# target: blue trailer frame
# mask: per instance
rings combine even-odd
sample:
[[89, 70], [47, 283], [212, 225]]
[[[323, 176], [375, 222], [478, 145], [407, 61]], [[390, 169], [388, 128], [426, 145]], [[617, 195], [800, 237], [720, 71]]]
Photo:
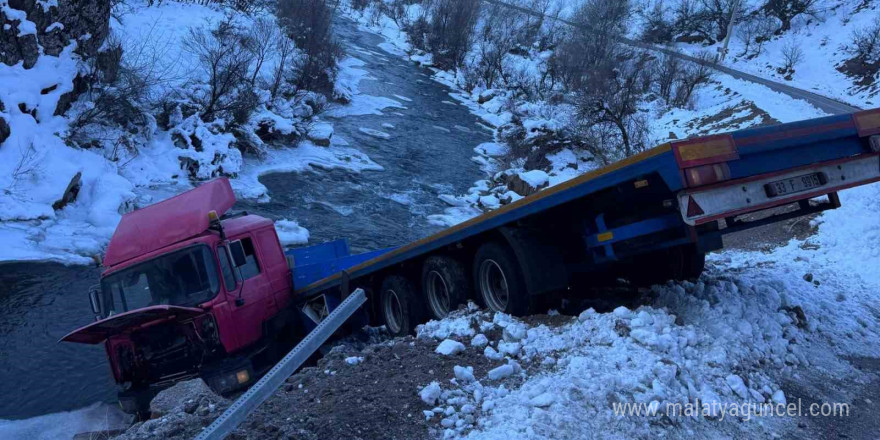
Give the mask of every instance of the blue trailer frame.
[[[673, 195], [689, 188], [676, 155], [680, 141], [665, 144], [578, 177], [404, 246], [353, 256], [348, 255], [347, 245], [336, 242], [288, 252], [298, 261], [309, 261], [308, 265], [295, 268], [295, 291], [298, 296], [309, 297], [339, 286], [344, 282], [360, 278], [419, 257], [558, 206], [586, 197], [608, 188], [651, 175], [658, 175]], [[773, 126], [741, 130], [724, 135], [732, 139], [738, 151], [738, 158], [729, 162], [730, 183], [742, 179], [845, 158], [875, 154], [867, 138], [880, 132], [877, 128], [864, 128], [865, 122], [880, 119], [880, 109], [848, 115], [840, 115]], [[690, 237], [673, 242], [660, 243], [654, 248], [659, 248], [697, 241], [697, 234], [692, 226], [688, 226], [680, 215], [666, 215], [610, 229], [606, 228], [601, 215], [593, 220], [591, 230], [584, 231], [584, 243], [589, 251], [605, 250], [595, 255], [598, 261], [613, 261], [617, 258], [611, 246], [617, 242], [674, 228], [691, 230]]]

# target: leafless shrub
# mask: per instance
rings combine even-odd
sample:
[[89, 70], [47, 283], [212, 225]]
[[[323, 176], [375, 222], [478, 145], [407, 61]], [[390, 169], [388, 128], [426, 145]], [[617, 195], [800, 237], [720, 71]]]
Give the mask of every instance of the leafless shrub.
[[264, 63], [272, 51], [277, 49], [276, 45], [279, 38], [278, 28], [273, 19], [264, 16], [256, 19], [248, 32], [246, 40], [246, 48], [250, 53], [254, 63], [250, 79], [251, 86], [255, 85]]
[[645, 26], [641, 33], [640, 40], [653, 43], [663, 43], [672, 41], [674, 32], [674, 27], [672, 21], [668, 19], [666, 3], [662, 0], [653, 0], [653, 4], [641, 15], [645, 22]]
[[711, 66], [713, 58], [710, 52], [705, 51], [698, 54], [699, 63], [688, 63], [681, 73], [677, 82], [677, 86], [672, 104], [677, 107], [685, 107], [689, 104], [694, 92], [699, 85], [707, 83], [712, 77], [712, 71]]
[[204, 74], [204, 82], [197, 84], [190, 98], [200, 106], [202, 119], [209, 121], [217, 117], [231, 114], [240, 115], [253, 104], [244, 87], [240, 86], [249, 79], [249, 73], [254, 59], [249, 47], [249, 39], [245, 32], [235, 26], [231, 19], [224, 19], [213, 30], [203, 27], [191, 28], [183, 43], [186, 49], [198, 59]]
[[794, 18], [801, 15], [816, 15], [815, 7], [820, 0], [767, 0], [764, 4], [762, 9], [769, 15], [774, 17], [782, 23], [775, 33], [780, 34], [791, 29], [791, 25]]
[[850, 43], [847, 47], [847, 52], [857, 60], [865, 64], [873, 64], [880, 63], [880, 22], [858, 29], [852, 33]]
[[681, 78], [686, 69], [683, 62], [680, 58], [670, 55], [664, 55], [656, 65], [657, 71], [656, 77], [657, 79], [658, 93], [667, 105], [671, 104], [674, 97], [675, 89]]
[[288, 73], [289, 66], [294, 62], [294, 58], [297, 52], [294, 42], [285, 35], [278, 35], [273, 44], [273, 48], [277, 57], [277, 62], [273, 69], [270, 87], [270, 94], [273, 101], [278, 97], [281, 91]]
[[701, 0], [676, 0], [673, 6], [673, 34], [676, 35], [676, 40], [686, 42], [697, 42], [701, 41], [710, 42], [714, 42], [713, 37], [712, 21], [701, 3]]
[[329, 0], [278, 0], [277, 14], [279, 21], [287, 35], [301, 51], [303, 56], [297, 60], [296, 68], [298, 75], [295, 85], [299, 88], [330, 93], [333, 89], [333, 83], [335, 78], [337, 61], [342, 56], [342, 48], [333, 34], [332, 23], [335, 5]]
[[804, 57], [804, 52], [799, 41], [793, 38], [785, 43], [781, 51], [783, 64], [781, 70], [785, 73], [793, 73], [796, 66], [802, 62]]
[[603, 68], [611, 64], [611, 60], [620, 49], [619, 37], [625, 32], [625, 24], [630, 12], [628, 1], [608, 2], [601, 0], [587, 0], [577, 12], [573, 20], [582, 26], [561, 42], [552, 62], [551, 69], [566, 86], [570, 90], [579, 90], [586, 86], [584, 82], [586, 77], [597, 68]]
[[434, 56], [435, 63], [442, 68], [454, 68], [461, 65], [470, 46], [478, 16], [480, 5], [479, 0], [437, 0], [431, 5], [430, 19], [427, 36], [427, 46]]
[[644, 149], [647, 136], [647, 123], [639, 112], [638, 104], [648, 91], [647, 87], [651, 82], [652, 69], [648, 68], [650, 61], [647, 55], [621, 50], [601, 64], [593, 66], [585, 75], [584, 87], [578, 91], [577, 109], [585, 133], [614, 133], [618, 140], [616, 148], [609, 152], [610, 157], [616, 158], [630, 156]]

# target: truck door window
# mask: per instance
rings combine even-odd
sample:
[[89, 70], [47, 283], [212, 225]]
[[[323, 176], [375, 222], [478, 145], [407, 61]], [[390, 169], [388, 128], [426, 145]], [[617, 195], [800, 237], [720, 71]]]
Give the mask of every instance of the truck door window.
[[236, 286], [236, 281], [232, 266], [229, 260], [228, 252], [225, 246], [219, 246], [217, 250], [222, 275], [225, 287], [228, 292], [233, 292]]
[[247, 263], [240, 268], [242, 279], [245, 280], [256, 276], [260, 274], [260, 268], [253, 242], [251, 238], [243, 238], [241, 241], [246, 255]]

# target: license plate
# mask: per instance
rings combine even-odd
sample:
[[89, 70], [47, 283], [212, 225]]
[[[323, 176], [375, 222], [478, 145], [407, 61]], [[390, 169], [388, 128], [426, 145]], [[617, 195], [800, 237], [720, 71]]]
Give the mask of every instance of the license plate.
[[798, 193], [820, 187], [827, 183], [827, 177], [822, 173], [812, 173], [772, 182], [765, 185], [765, 189], [767, 194], [770, 198]]

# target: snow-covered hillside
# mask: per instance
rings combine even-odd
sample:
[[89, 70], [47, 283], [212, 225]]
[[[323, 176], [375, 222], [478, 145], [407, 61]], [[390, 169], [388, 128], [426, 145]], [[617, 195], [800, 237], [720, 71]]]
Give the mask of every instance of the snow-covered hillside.
[[[75, 51], [78, 43], [73, 42], [57, 56], [41, 54], [34, 66], [0, 64], [0, 117], [11, 128], [0, 149], [0, 235], [5, 245], [0, 261], [53, 261], [82, 264], [97, 262], [122, 214], [191, 188], [194, 183], [220, 176], [229, 176], [239, 197], [268, 201], [267, 191], [257, 179], [267, 172], [306, 170], [314, 163], [324, 169], [343, 168], [355, 171], [381, 168], [362, 153], [333, 138], [333, 127], [315, 114], [328, 105], [326, 97], [287, 85], [288, 78], [302, 54], [291, 46], [283, 50], [279, 44], [289, 44], [274, 17], [274, 11], [258, 10], [245, 14], [228, 7], [169, 1], [154, 5], [127, 2], [117, 3], [110, 21], [110, 34], [100, 53], [122, 53], [117, 83], [93, 85], [65, 110], [63, 102], [100, 61], [85, 59]], [[213, 119], [197, 112], [200, 98], [210, 97], [211, 70], [206, 68], [207, 58], [221, 53], [210, 35], [225, 24], [241, 32], [259, 33], [266, 46], [258, 64], [252, 57], [246, 74], [253, 82], [251, 107], [244, 121], [231, 121], [217, 110]], [[342, 63], [335, 96], [345, 99], [357, 98], [357, 83], [364, 75], [351, 60]], [[25, 11], [14, 10], [3, 1], [5, 26], [28, 29]], [[113, 113], [120, 110], [132, 111], [132, 115]]]

